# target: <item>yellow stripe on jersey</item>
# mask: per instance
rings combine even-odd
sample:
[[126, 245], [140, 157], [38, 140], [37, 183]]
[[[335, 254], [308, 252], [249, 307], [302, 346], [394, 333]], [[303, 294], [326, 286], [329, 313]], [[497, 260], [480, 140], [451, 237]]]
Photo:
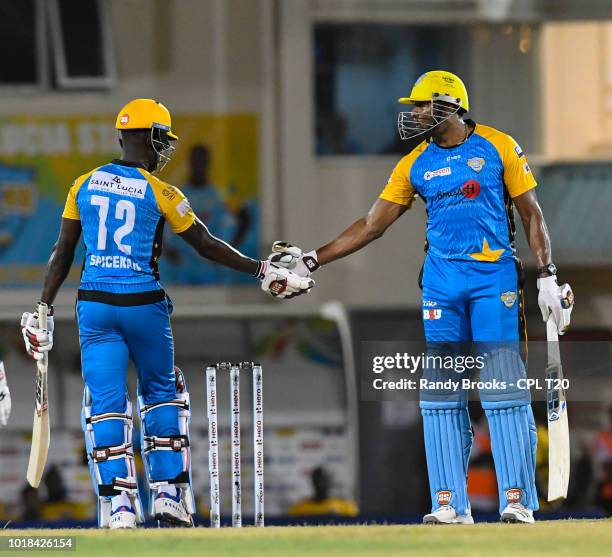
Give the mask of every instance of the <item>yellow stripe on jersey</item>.
[[78, 193], [83, 183], [99, 168], [95, 168], [89, 172], [76, 178], [69, 190], [62, 217], [73, 220], [80, 220], [80, 215], [76, 199]]
[[427, 142], [423, 141], [408, 154], [399, 161], [393, 170], [387, 184], [379, 196], [381, 199], [410, 207], [416, 195], [416, 191], [410, 182], [410, 175], [411, 169], [415, 161], [427, 147]]
[[184, 194], [177, 188], [165, 182], [143, 169], [138, 167], [139, 171], [145, 178], [151, 186], [161, 213], [169, 224], [174, 233], [180, 234], [192, 226], [197, 218]]
[[537, 183], [532, 173], [523, 151], [514, 139], [510, 136], [491, 127], [477, 124], [474, 133], [484, 138], [494, 145], [500, 156], [504, 170], [503, 180], [511, 198], [516, 197], [535, 187]]

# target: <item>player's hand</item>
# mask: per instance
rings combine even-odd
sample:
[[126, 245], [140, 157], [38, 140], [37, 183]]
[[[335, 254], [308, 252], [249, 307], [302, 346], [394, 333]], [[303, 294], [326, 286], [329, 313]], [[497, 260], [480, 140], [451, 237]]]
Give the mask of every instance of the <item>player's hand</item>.
[[49, 308], [49, 314], [47, 318], [47, 329], [42, 329], [39, 325], [39, 314], [38, 309], [41, 303], [39, 303], [34, 313], [27, 312], [23, 314], [21, 321], [21, 328], [27, 352], [31, 356], [36, 360], [42, 360], [45, 353], [49, 352], [53, 346], [53, 339], [54, 323], [52, 315], [52, 307]]
[[554, 276], [539, 278], [537, 282], [539, 292], [538, 299], [538, 303], [545, 323], [551, 314], [552, 315], [558, 330], [558, 334], [562, 335], [569, 329], [571, 314], [574, 304], [574, 296], [571, 288], [568, 284], [558, 285], [556, 276]]
[[287, 269], [279, 266], [269, 261], [263, 261], [260, 277], [262, 281], [261, 287], [263, 291], [268, 293], [274, 297], [285, 299], [292, 298], [303, 294], [307, 294], [315, 285], [314, 281], [307, 277], [302, 277]]
[[0, 426], [6, 426], [11, 412], [11, 398], [9, 389], [7, 383], [3, 362], [0, 362]]
[[301, 276], [308, 277], [313, 272], [317, 270], [320, 266], [317, 259], [316, 251], [312, 251], [304, 253], [302, 249], [298, 247], [282, 241], [277, 241], [273, 243], [272, 252], [267, 259], [273, 263], [288, 269]]

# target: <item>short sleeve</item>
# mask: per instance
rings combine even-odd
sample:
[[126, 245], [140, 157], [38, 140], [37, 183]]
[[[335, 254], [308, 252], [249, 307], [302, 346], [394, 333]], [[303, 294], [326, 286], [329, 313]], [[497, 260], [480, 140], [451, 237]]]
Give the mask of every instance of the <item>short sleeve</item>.
[[410, 207], [416, 195], [416, 191], [410, 182], [409, 176], [412, 163], [413, 162], [404, 156], [394, 168], [386, 185], [378, 198], [402, 205]]
[[76, 199], [76, 196], [80, 187], [80, 185], [77, 180], [71, 187], [69, 190], [65, 206], [63, 212], [62, 217], [67, 219], [76, 220], [80, 220], [80, 215]]
[[512, 137], [506, 136], [507, 140], [501, 154], [504, 168], [504, 182], [511, 198], [515, 198], [536, 187], [537, 183], [525, 156], [521, 148]]
[[178, 234], [183, 232], [193, 225], [196, 219], [195, 213], [191, 207], [187, 198], [179, 189], [175, 187], [160, 181], [159, 186], [154, 188], [156, 198], [161, 212], [173, 231]]

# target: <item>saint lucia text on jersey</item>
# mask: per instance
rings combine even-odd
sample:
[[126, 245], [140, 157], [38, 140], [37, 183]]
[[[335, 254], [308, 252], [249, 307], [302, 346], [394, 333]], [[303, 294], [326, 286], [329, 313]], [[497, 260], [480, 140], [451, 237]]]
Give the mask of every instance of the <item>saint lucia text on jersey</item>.
[[144, 199], [146, 190], [148, 185], [146, 180], [139, 178], [133, 178], [116, 175], [108, 172], [99, 171], [94, 174], [89, 181], [88, 189], [102, 191], [142, 199]]

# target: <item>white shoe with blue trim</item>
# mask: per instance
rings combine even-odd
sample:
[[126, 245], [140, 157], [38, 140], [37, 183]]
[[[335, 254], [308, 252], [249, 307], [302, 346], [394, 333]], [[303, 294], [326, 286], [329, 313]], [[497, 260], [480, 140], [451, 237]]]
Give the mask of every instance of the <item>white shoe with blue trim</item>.
[[436, 509], [435, 511], [424, 516], [423, 520], [423, 524], [474, 524], [474, 521], [470, 511], [465, 515], [458, 515], [455, 509], [449, 505], [443, 505]]
[[175, 496], [165, 491], [161, 490], [157, 494], [154, 502], [153, 511], [156, 520], [163, 521], [176, 526], [193, 526], [193, 521], [192, 516], [188, 513], [182, 498], [182, 490], [177, 487]]

